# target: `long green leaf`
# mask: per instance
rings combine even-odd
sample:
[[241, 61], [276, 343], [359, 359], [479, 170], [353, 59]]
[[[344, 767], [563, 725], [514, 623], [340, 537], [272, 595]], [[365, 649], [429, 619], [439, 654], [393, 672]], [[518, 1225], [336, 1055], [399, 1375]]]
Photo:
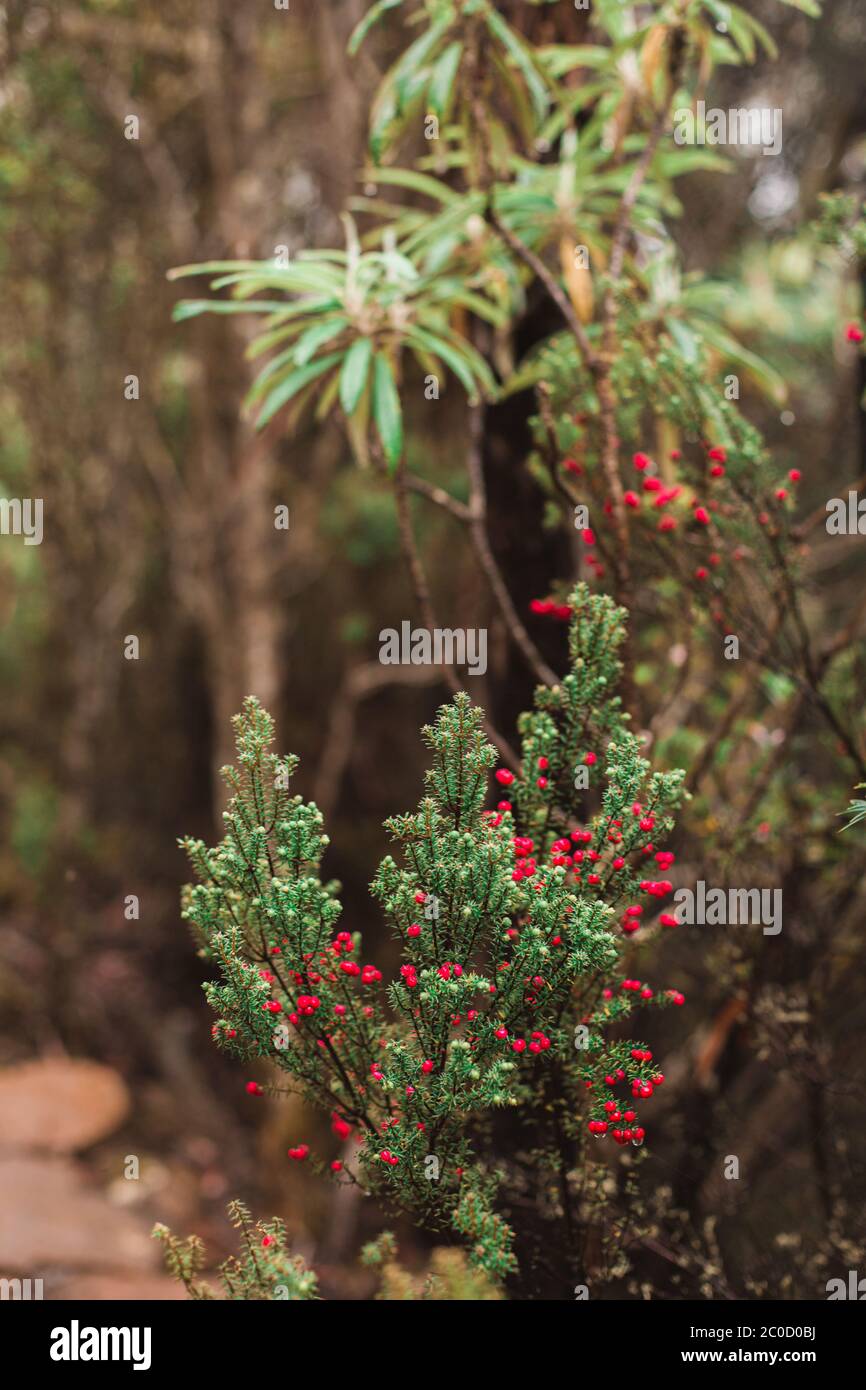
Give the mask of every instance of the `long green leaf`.
[[428, 90], [428, 101], [430, 110], [442, 120], [446, 116], [463, 50], [463, 46], [458, 40], [447, 46], [434, 66]]
[[258, 263], [248, 260], [241, 261], [219, 261], [187, 264], [170, 269], [165, 276], [170, 280], [198, 275], [202, 275], [249, 270], [256, 268]]
[[172, 316], [177, 323], [204, 313], [226, 314], [274, 313], [285, 311], [289, 306], [284, 302], [257, 301], [240, 303], [235, 301], [215, 300], [182, 300], [175, 305]]
[[434, 355], [448, 366], [463, 385], [469, 398], [470, 404], [476, 404], [478, 399], [477, 384], [468, 365], [460, 357], [458, 352], [440, 338], [426, 330], [416, 328], [407, 330], [405, 337], [408, 343], [422, 353]]
[[338, 362], [344, 355], [340, 352], [336, 352], [306, 365], [292, 373], [273, 389], [266, 399], [256, 423], [258, 429], [262, 428], [271, 420], [278, 410], [306, 386], [321, 376]]
[[549, 93], [544, 81], [534, 63], [529, 51], [517, 34], [502, 18], [492, 6], [485, 16], [487, 26], [508, 52], [524, 80], [535, 110], [536, 117], [540, 122], [546, 116], [549, 105]]
[[466, 387], [472, 397], [477, 396], [477, 387], [479, 382], [491, 396], [497, 392], [497, 383], [485, 359], [469, 342], [460, 335], [447, 327], [435, 324], [431, 326], [428, 322], [421, 322], [416, 326], [427, 338], [426, 349], [437, 352], [459, 377], [461, 372], [455, 367], [447, 354], [455, 354], [459, 360], [471, 374], [471, 384]]
[[402, 410], [391, 366], [386, 357], [381, 353], [376, 355], [374, 362], [373, 393], [373, 416], [389, 468], [392, 472], [397, 468], [403, 453], [403, 429]]
[[441, 203], [453, 205], [461, 202], [461, 195], [436, 178], [411, 170], [384, 167], [380, 168], [368, 169], [363, 177], [367, 182], [382, 183], [405, 188], [429, 196]]
[[821, 13], [820, 4], [815, 0], [782, 0], [782, 3], [786, 4], [803, 12], [813, 18], [821, 18]]
[[372, 354], [372, 344], [369, 338], [363, 337], [354, 342], [345, 357], [340, 375], [340, 402], [346, 417], [353, 415], [367, 382]]
[[357, 24], [350, 37], [347, 47], [349, 54], [353, 56], [357, 53], [367, 34], [380, 18], [389, 10], [395, 8], [404, 2], [402, 0], [377, 0]]
[[335, 316], [317, 324], [308, 329], [298, 341], [294, 349], [297, 366], [303, 366], [313, 358], [320, 348], [329, 343], [348, 327], [348, 319], [344, 316]]

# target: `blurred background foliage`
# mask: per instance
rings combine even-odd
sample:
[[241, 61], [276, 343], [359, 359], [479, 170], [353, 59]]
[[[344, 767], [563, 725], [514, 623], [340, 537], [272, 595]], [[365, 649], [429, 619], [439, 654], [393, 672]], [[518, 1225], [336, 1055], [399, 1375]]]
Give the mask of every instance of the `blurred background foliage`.
[[[45, 499], [45, 541], [39, 548], [0, 537], [0, 1066], [65, 1055], [95, 1058], [121, 1073], [134, 1099], [123, 1129], [92, 1156], [91, 1167], [108, 1184], [126, 1152], [147, 1157], [151, 1176], [132, 1200], [179, 1229], [200, 1229], [225, 1253], [232, 1247], [221, 1216], [227, 1195], [285, 1216], [294, 1247], [315, 1262], [324, 1293], [369, 1295], [377, 1284], [355, 1258], [377, 1218], [282, 1158], [301, 1136], [337, 1155], [326, 1121], [249, 1099], [235, 1070], [212, 1049], [198, 963], [178, 919], [179, 833], [212, 836], [222, 804], [217, 769], [229, 757], [230, 717], [252, 691], [275, 713], [283, 746], [302, 755], [297, 788], [323, 806], [332, 840], [328, 870], [343, 882], [348, 926], [363, 929], [371, 957], [393, 966], [366, 884], [385, 845], [383, 818], [416, 802], [423, 764], [417, 731], [444, 695], [425, 668], [405, 668], [402, 685], [383, 681], [376, 635], [412, 612], [389, 494], [351, 464], [347, 442], [330, 420], [286, 439], [278, 419], [258, 435], [241, 408], [254, 368], [243, 356], [256, 325], [232, 316], [172, 324], [172, 308], [189, 288], [166, 280], [170, 266], [343, 243], [339, 212], [361, 190], [371, 92], [400, 43], [387, 22], [351, 61], [345, 43], [366, 8], [362, 0], [295, 0], [287, 11], [266, 0], [92, 0], [88, 3], [8, 2], [0, 7], [0, 493]], [[731, 1078], [719, 1143], [739, 1133], [753, 1171], [748, 1219], [729, 1213], [729, 1259], [770, 1280], [782, 1239], [804, 1226], [802, 1182], [829, 1127], [862, 1136], [866, 1112], [853, 1076], [862, 990], [828, 942], [834, 928], [811, 884], [819, 858], [836, 874], [830, 897], [860, 921], [859, 850], [821, 833], [793, 859], [785, 836], [792, 796], [821, 825], [847, 802], [853, 782], [820, 732], [784, 728], [780, 716], [750, 730], [756, 752], [777, 745], [792, 774], [768, 798], [755, 851], [784, 888], [793, 928], [782, 966], [774, 957], [762, 1019], [738, 1031], [735, 950], [681, 933], [665, 942], [664, 974], [686, 990], [695, 1007], [665, 1014], [658, 1049], [676, 1056], [664, 1114], [668, 1135], [651, 1157], [654, 1190], [725, 1211], [731, 1192], [693, 1190], [706, 1116]], [[784, 402], [745, 385], [745, 412], [763, 429], [780, 467], [802, 467], [804, 516], [866, 472], [862, 360], [844, 349], [838, 325], [861, 311], [862, 269], [805, 235], [822, 190], [866, 191], [866, 13], [858, 0], [827, 0], [820, 22], [765, 0], [752, 7], [779, 44], [778, 61], [721, 70], [711, 91], [714, 104], [784, 106], [785, 146], [779, 158], [731, 156], [732, 173], [697, 172], [676, 187], [683, 206], [675, 231], [686, 266], [711, 275], [728, 330], [766, 360], [788, 387]], [[542, 502], [506, 476], [499, 542], [511, 592], [522, 613], [556, 573], [541, 522]], [[479, 576], [446, 520], [426, 512], [423, 548], [442, 613], [482, 604]], [[856, 538], [814, 544], [810, 619], [831, 634], [863, 572]], [[790, 1057], [798, 1002], [829, 987], [847, 1038], [823, 1035], [804, 1050], [806, 1113], [795, 1079], [776, 1090], [767, 1081]], [[459, 490], [460, 414], [445, 401], [423, 440], [425, 474]], [[549, 42], [580, 41], [580, 11], [511, 0], [500, 7], [517, 29]], [[496, 698], [501, 724], [529, 703], [529, 678], [496, 641], [478, 699]], [[695, 876], [711, 880], [701, 848], [724, 817], [724, 781], [700, 801], [684, 831]], [[670, 657], [671, 634], [652, 624], [642, 634], [643, 679]], [[847, 707], [862, 704], [864, 657], [853, 649], [836, 679]], [[699, 755], [701, 734], [671, 729], [663, 754], [671, 763]], [[548, 660], [561, 665], [565, 638], [547, 627], [537, 638]], [[837, 1094], [819, 1083], [828, 1067], [846, 1080]], [[274, 530], [273, 507], [289, 506], [290, 530]], [[772, 709], [791, 693], [765, 676]], [[139, 637], [140, 660], [124, 660], [126, 636]], [[864, 1166], [851, 1138], [849, 1182]], [[124, 138], [130, 115], [140, 119], [139, 140]], [[139, 897], [139, 919], [124, 916], [129, 894]], [[400, 1231], [400, 1250], [412, 1262], [412, 1238]]]

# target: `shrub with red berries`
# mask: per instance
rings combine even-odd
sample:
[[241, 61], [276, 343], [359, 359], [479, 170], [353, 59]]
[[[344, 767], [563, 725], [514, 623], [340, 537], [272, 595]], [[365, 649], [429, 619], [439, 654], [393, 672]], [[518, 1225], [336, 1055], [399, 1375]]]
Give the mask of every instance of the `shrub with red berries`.
[[[683, 773], [652, 771], [614, 693], [625, 631], [623, 610], [580, 584], [570, 597], [570, 670], [558, 685], [538, 689], [533, 709], [521, 719], [522, 761], [517, 775], [496, 776], [497, 754], [484, 738], [482, 712], [461, 692], [422, 733], [432, 758], [420, 807], [385, 823], [396, 848], [380, 865], [371, 888], [405, 957], [390, 984], [365, 956], [359, 935], [338, 928], [341, 906], [319, 872], [327, 841], [318, 809], [284, 789], [296, 761], [271, 754], [272, 720], [252, 697], [236, 721], [238, 763], [224, 772], [233, 794], [225, 815], [226, 839], [212, 851], [199, 841], [183, 841], [200, 882], [184, 891], [183, 913], [219, 977], [204, 986], [218, 1019], [213, 1031], [219, 1045], [244, 1062], [266, 1058], [311, 1102], [327, 1110], [340, 1137], [358, 1140], [353, 1159], [330, 1164], [335, 1182], [355, 1182], [432, 1227], [449, 1226], [467, 1240], [471, 1258], [496, 1278], [515, 1270], [513, 1196], [522, 1179], [491, 1117], [513, 1110], [538, 1160], [537, 1179], [543, 1186], [551, 1169], [570, 1185], [589, 1139], [641, 1147], [649, 1133], [639, 1110], [664, 1080], [649, 1044], [624, 1038], [620, 1026], [637, 1006], [656, 1008], [682, 1002], [682, 995], [624, 977], [617, 961], [637, 933], [650, 934], [671, 885], [663, 876], [674, 856], [663, 848], [683, 793]], [[309, 1146], [300, 1142], [287, 1152], [296, 1163], [310, 1158]]]

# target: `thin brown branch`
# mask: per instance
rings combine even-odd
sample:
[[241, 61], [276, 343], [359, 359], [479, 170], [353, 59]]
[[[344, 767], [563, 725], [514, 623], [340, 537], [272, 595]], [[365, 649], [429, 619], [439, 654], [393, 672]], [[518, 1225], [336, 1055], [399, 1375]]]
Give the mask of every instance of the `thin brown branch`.
[[584, 326], [574, 309], [569, 298], [543, 260], [512, 231], [492, 204], [489, 210], [489, 220], [515, 255], [526, 264], [543, 285], [548, 295], [559, 309], [577, 343], [582, 358], [588, 370], [596, 377], [602, 370], [602, 362], [591, 342]]
[[436, 505], [447, 512], [463, 524], [469, 524], [471, 516], [470, 508], [465, 504], [445, 490], [412, 473], [407, 471], [406, 476], [406, 485], [412, 491], [423, 496]]
[[[394, 483], [398, 524], [403, 554], [408, 568], [417, 604], [425, 626], [432, 633], [438, 626], [427, 579], [415, 538], [410, 512], [405, 463], [401, 461], [394, 478]], [[508, 766], [515, 771], [520, 770], [520, 759], [507, 741], [485, 718], [484, 723], [485, 732]], [[437, 668], [453, 693], [465, 692], [465, 688], [453, 668], [449, 666], [442, 666]]]

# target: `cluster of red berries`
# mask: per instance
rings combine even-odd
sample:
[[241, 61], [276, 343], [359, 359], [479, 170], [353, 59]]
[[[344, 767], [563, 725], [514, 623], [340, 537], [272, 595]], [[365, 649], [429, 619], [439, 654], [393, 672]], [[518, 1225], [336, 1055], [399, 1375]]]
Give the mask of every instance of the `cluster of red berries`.
[[[642, 481], [642, 491], [652, 499], [652, 507], [657, 510], [662, 510], [678, 499], [684, 489], [678, 484], [667, 486], [651, 471], [655, 466], [650, 456], [642, 452], [638, 452], [633, 455], [633, 465], [638, 472], [647, 474]], [[625, 505], [636, 510], [640, 509], [642, 498], [633, 490], [626, 490], [623, 498]], [[677, 528], [677, 520], [672, 515], [663, 515], [660, 520], [657, 529], [662, 532], [668, 532]], [[678, 460], [681, 456], [677, 449], [670, 453], [671, 460]], [[608, 515], [612, 509], [609, 503], [604, 507]]]
[[[513, 1051], [519, 1054], [527, 1050], [536, 1055], [549, 1049], [551, 1045], [550, 1038], [540, 1031], [536, 1030], [531, 1033], [529, 1042], [522, 1038], [517, 1038], [511, 1041], [511, 1047]], [[504, 1041], [509, 1039], [509, 1031], [503, 1024], [495, 1029], [495, 1035], [497, 1039]]]
[[515, 857], [515, 867], [512, 873], [512, 879], [516, 882], [531, 878], [536, 874], [537, 868], [536, 860], [531, 856], [534, 849], [534, 842], [531, 838], [516, 836], [512, 841]]
[[[614, 1128], [610, 1131], [615, 1141], [621, 1145], [632, 1143], [635, 1147], [643, 1144], [646, 1132], [643, 1127], [635, 1126], [636, 1127]], [[608, 1132], [609, 1126], [607, 1121], [590, 1121], [588, 1127], [590, 1133], [597, 1137], [603, 1137]], [[627, 1110], [621, 1118], [636, 1118], [635, 1112]], [[619, 1112], [610, 1118], [620, 1119]]]
[[437, 973], [440, 978], [448, 982], [452, 978], [457, 979], [461, 977], [463, 973], [463, 969], [461, 965], [446, 961], [441, 964], [437, 969]]
[[[679, 521], [665, 509], [682, 495], [684, 488], [680, 484], [666, 485], [658, 474], [653, 460], [649, 454], [639, 451], [632, 456], [633, 465], [642, 478], [641, 490], [652, 507], [664, 511], [658, 523], [658, 530], [664, 533], [677, 531]], [[723, 446], [705, 442], [709, 481], [721, 479], [726, 475], [727, 451]], [[711, 527], [714, 512], [719, 511], [720, 503], [714, 499], [703, 500], [692, 496], [690, 503], [693, 523], [698, 527]], [[600, 579], [605, 571], [596, 551], [597, 542], [595, 530], [587, 525], [580, 533], [587, 552], [585, 557], [587, 569]], [[694, 579], [703, 584], [722, 563], [723, 556], [716, 550], [694, 569]], [[569, 609], [550, 600], [532, 600], [530, 608], [533, 613], [553, 615], [565, 619], [569, 617]], [[733, 631], [723, 613], [719, 593], [715, 591], [710, 603], [709, 614], [727, 636]], [[789, 484], [798, 484], [802, 475], [797, 468], [788, 471], [787, 479], [777, 485], [774, 491], [775, 502], [782, 504], [789, 498]], [[639, 491], [629, 488], [623, 492], [623, 502], [627, 508], [640, 511], [643, 499]], [[566, 458], [561, 465], [564, 471], [580, 476], [584, 473], [584, 466], [573, 458]], [[849, 342], [860, 343], [864, 341], [864, 331], [853, 322], [845, 329]], [[758, 523], [765, 527], [771, 525], [772, 517], [768, 511], [760, 511], [757, 516]], [[742, 547], [736, 547], [731, 554], [734, 561], [742, 560], [746, 553]], [[604, 515], [610, 517], [614, 509], [609, 497], [603, 504]], [[668, 456], [677, 463], [682, 457], [681, 450], [673, 449]]]
[[342, 960], [339, 967], [341, 971], [348, 976], [353, 977], [360, 976], [364, 984], [371, 984], [376, 983], [382, 979], [382, 975], [378, 968], [372, 965], [366, 965], [362, 968], [355, 961]]
[[298, 997], [296, 1006], [298, 1014], [305, 1017], [312, 1017], [321, 1006], [321, 1001], [317, 996], [304, 994]]
[[[570, 868], [578, 882], [582, 877], [584, 863], [589, 867], [598, 864], [602, 857], [597, 850], [579, 847], [592, 845], [594, 834], [591, 830], [577, 829], [551, 843], [550, 866]], [[537, 872], [537, 862], [533, 855], [535, 844], [529, 836], [514, 836], [512, 842], [515, 860], [512, 877], [515, 882], [533, 878]], [[638, 930], [643, 911], [640, 905], [631, 905], [625, 908], [620, 924], [626, 935]], [[668, 880], [647, 880], [640, 881], [640, 888], [650, 896], [661, 898], [673, 891], [673, 884]], [[655, 816], [636, 801], [631, 808], [641, 830], [648, 834], [655, 828]], [[669, 869], [676, 860], [672, 851], [655, 851], [654, 845], [650, 842], [641, 847], [644, 855], [653, 854], [661, 870]], [[623, 821], [618, 817], [609, 822], [606, 839], [613, 845], [621, 843]], [[503, 813], [512, 809], [510, 801], [498, 802], [497, 813], [488, 813], [491, 822], [495, 827], [501, 823]], [[509, 769], [500, 768], [495, 775], [501, 785], [510, 786], [516, 777]], [[591, 869], [586, 878], [587, 885], [595, 887], [601, 883], [601, 875]], [[616, 854], [611, 863], [612, 871], [620, 871], [625, 867], [626, 859]], [[673, 914], [662, 914], [661, 921], [666, 927], [679, 925]], [[592, 767], [597, 760], [597, 755], [591, 751], [584, 754], [583, 763]], [[537, 759], [538, 769], [545, 769], [550, 765], [545, 757]], [[547, 778], [540, 777], [537, 784], [543, 789], [547, 784]]]
[[[642, 998], [647, 1000], [654, 997], [654, 993], [649, 987], [638, 980], [626, 979], [619, 984], [621, 991], [638, 993]], [[685, 1002], [685, 997], [680, 991], [672, 990], [666, 990], [665, 997], [670, 998], [672, 1003], [682, 1006]], [[613, 998], [613, 991], [607, 988], [603, 992], [603, 998]]]
[[533, 599], [529, 606], [532, 613], [541, 616], [550, 616], [559, 621], [564, 622], [570, 621], [572, 614], [572, 605], [556, 603], [552, 600]]

